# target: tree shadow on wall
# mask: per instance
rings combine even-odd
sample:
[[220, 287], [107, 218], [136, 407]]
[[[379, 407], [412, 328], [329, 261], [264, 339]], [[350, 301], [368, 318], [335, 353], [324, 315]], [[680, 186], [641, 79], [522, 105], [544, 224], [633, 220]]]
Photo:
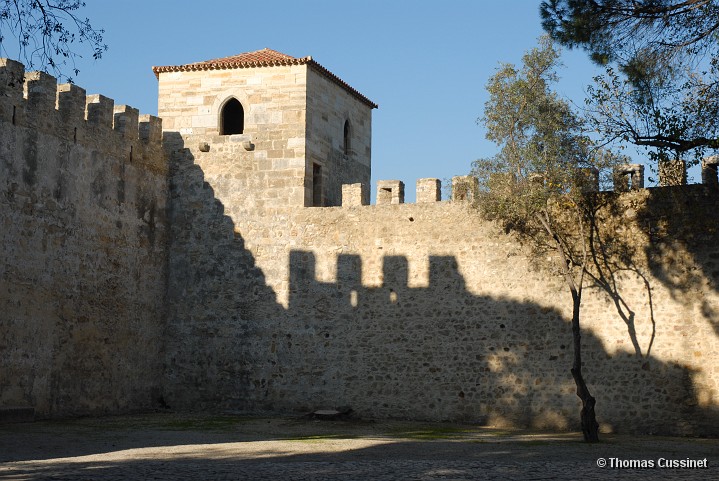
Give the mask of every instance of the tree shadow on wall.
[[[627, 327], [627, 332], [635, 354], [638, 358], [650, 356], [656, 335], [657, 326], [651, 282], [645, 268], [637, 261], [639, 244], [617, 230], [624, 228], [615, 225], [618, 219], [622, 219], [624, 213], [615, 194], [603, 193], [590, 198], [586, 210], [589, 229], [588, 244], [589, 266], [588, 275], [591, 280], [590, 287], [603, 292], [609, 299], [619, 317]], [[638, 326], [644, 318], [650, 323], [646, 342], [642, 343], [638, 334]], [[639, 311], [642, 297], [647, 311], [643, 317]], [[634, 286], [627, 287], [633, 280]], [[632, 295], [627, 297], [626, 291]]]
[[[408, 259], [398, 256], [386, 256], [383, 263], [383, 286], [369, 287], [361, 286], [361, 258], [343, 254], [337, 258], [337, 281], [331, 284], [315, 280], [315, 258], [311, 252], [292, 251], [289, 262], [291, 267], [289, 325], [300, 327], [277, 338], [292, 336], [292, 344], [279, 345], [273, 357], [277, 365], [288, 366], [281, 381], [274, 382], [272, 401], [293, 397], [292, 388], [303, 385], [304, 402], [308, 406], [348, 405], [368, 416], [450, 420], [544, 428], [578, 429], [578, 403], [569, 369], [572, 361], [570, 324], [554, 309], [510, 299], [469, 294], [454, 257], [430, 256], [428, 287], [408, 287]], [[609, 353], [600, 340], [586, 330], [583, 336], [585, 368], [591, 387], [596, 394], [601, 421], [616, 431], [685, 434], [692, 433], [717, 434], [719, 425], [716, 409], [699, 408], [693, 380], [699, 374], [688, 367], [648, 357], [637, 358], [633, 352], [621, 350]], [[295, 366], [317, 366], [313, 373]], [[272, 370], [263, 373], [272, 379]]]
[[[429, 286], [408, 287], [408, 258], [388, 255], [383, 261], [383, 283], [379, 287], [362, 286], [362, 260], [356, 255], [338, 255], [336, 282], [319, 282], [315, 275], [316, 257], [311, 251], [289, 252], [289, 307], [280, 306], [240, 235], [188, 150], [179, 148], [172, 154], [170, 218], [172, 229], [169, 273], [165, 400], [172, 408], [304, 411], [325, 407], [349, 406], [362, 416], [461, 421], [561, 429], [577, 429], [580, 408], [571, 376], [571, 327], [557, 310], [533, 303], [469, 293], [454, 257], [433, 255], [429, 260]], [[699, 373], [686, 366], [663, 362], [650, 356], [639, 358], [632, 352], [607, 349], [595, 335], [585, 331], [583, 339], [586, 378], [598, 401], [598, 419], [616, 431], [677, 434], [718, 434], [719, 428], [718, 400], [703, 400], [701, 407], [694, 384]]]
[[645, 252], [653, 276], [660, 280], [669, 290], [676, 301], [688, 306], [696, 306], [698, 310], [711, 324], [716, 335], [719, 335], [719, 260], [719, 189], [712, 185], [698, 184], [647, 189], [646, 200], [637, 210], [636, 222], [650, 240], [645, 245]]

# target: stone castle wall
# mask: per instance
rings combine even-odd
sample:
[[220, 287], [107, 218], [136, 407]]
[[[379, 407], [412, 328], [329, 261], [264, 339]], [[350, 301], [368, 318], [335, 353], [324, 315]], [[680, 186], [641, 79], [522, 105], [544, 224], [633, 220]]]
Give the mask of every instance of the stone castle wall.
[[[576, 428], [579, 404], [569, 370], [571, 363], [570, 298], [560, 279], [532, 261], [519, 241], [479, 218], [467, 202], [437, 202], [437, 180], [423, 179], [417, 204], [402, 204], [402, 185], [397, 181], [383, 182], [376, 206], [365, 206], [367, 190], [351, 185], [327, 198], [346, 207], [304, 208], [308, 163], [292, 164], [316, 135], [329, 135], [308, 158], [334, 158], [341, 149], [341, 110], [324, 134], [312, 129], [323, 109], [338, 109], [342, 98], [289, 99], [308, 134], [291, 147], [293, 119], [280, 134], [248, 121], [246, 134], [218, 136], [204, 107], [223, 96], [214, 91], [187, 102], [176, 117], [161, 143], [159, 119], [145, 116], [139, 124], [137, 111], [71, 86], [57, 86], [50, 76], [23, 73], [21, 65], [6, 61], [0, 67], [0, 334], [0, 407], [32, 405], [42, 417], [125, 412], [166, 404], [175, 409], [264, 409], [294, 411], [349, 405], [362, 416], [446, 420], [554, 428]], [[716, 190], [704, 185], [638, 190], [620, 195], [605, 194], [598, 222], [614, 239], [594, 251], [608, 256], [600, 277], [586, 290], [583, 305], [585, 376], [598, 401], [598, 417], [605, 429], [627, 432], [718, 434], [719, 239]], [[197, 88], [217, 88], [217, 79], [201, 77], [172, 78]], [[353, 175], [324, 174], [343, 181], [369, 175], [369, 161]], [[353, 128], [370, 130], [350, 112]]]
[[[232, 217], [231, 199], [203, 191], [207, 209], [193, 209], [195, 217], [180, 214], [187, 204], [198, 204], [192, 193], [212, 185], [186, 156], [173, 179], [176, 195], [173, 225], [185, 242], [173, 244], [170, 278], [182, 284], [169, 288], [172, 310], [168, 378], [179, 382], [167, 392], [167, 402], [177, 407], [223, 406], [237, 409], [315, 410], [322, 407], [352, 406], [361, 416], [459, 420], [543, 428], [577, 428], [579, 403], [569, 370], [572, 357], [570, 324], [571, 297], [561, 280], [529, 262], [524, 246], [481, 219], [463, 202], [429, 202], [339, 208], [279, 209], [261, 214]], [[719, 238], [714, 207], [718, 196], [705, 186], [641, 190], [612, 199], [602, 212], [604, 228], [619, 234], [613, 255], [630, 257], [605, 273], [604, 287], [587, 288], [583, 305], [585, 377], [598, 400], [599, 417], [605, 429], [619, 432], [718, 433], [719, 374], [715, 369], [719, 312]], [[207, 392], [183, 389], [192, 379], [213, 385]], [[196, 241], [193, 226], [202, 231], [202, 241]], [[174, 226], [175, 215], [185, 219]]]
[[136, 109], [114, 105], [112, 100], [98, 95], [86, 96], [82, 89], [74, 85], [57, 85], [53, 77], [40, 73], [25, 73], [22, 64], [2, 60], [0, 68], [0, 408], [32, 406], [40, 417], [126, 412], [153, 407], [161, 396], [162, 363], [156, 354], [162, 350], [168, 230], [165, 216], [167, 197], [167, 165], [162, 148], [160, 119], [150, 116], [139, 117]]

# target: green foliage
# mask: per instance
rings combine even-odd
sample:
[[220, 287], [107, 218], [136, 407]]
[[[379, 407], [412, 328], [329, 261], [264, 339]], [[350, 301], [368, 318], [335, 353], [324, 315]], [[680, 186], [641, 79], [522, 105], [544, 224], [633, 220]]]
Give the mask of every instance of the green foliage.
[[[593, 60], [600, 64], [616, 63], [637, 74], [641, 77], [651, 74], [656, 62], [663, 64], [663, 69], [676, 62], [686, 62], [690, 57], [702, 55], [716, 51], [717, 35], [719, 31], [719, 1], [715, 0], [544, 0], [540, 7], [543, 28], [558, 42], [571, 48], [579, 47], [587, 50]], [[646, 59], [649, 70], [644, 71], [642, 65]]]
[[643, 78], [640, 89], [630, 79], [624, 79], [610, 66], [604, 75], [595, 77], [594, 84], [587, 88], [587, 117], [589, 124], [608, 143], [618, 142], [629, 143], [647, 148], [649, 156], [655, 162], [680, 158], [686, 160], [690, 165], [698, 163], [709, 151], [719, 149], [719, 73], [719, 60], [715, 58], [711, 61], [708, 72], [695, 72], [687, 71], [681, 83], [670, 82], [666, 77], [654, 76]]
[[583, 124], [567, 103], [551, 90], [552, 83], [556, 82], [559, 53], [548, 37], [542, 37], [538, 46], [523, 57], [523, 65], [520, 70], [512, 65], [503, 65], [487, 84], [491, 99], [485, 104], [485, 116], [479, 120], [487, 126], [487, 138], [498, 144], [500, 152], [492, 158], [477, 160], [472, 168], [481, 186], [477, 199], [479, 208], [487, 217], [500, 221], [506, 229], [518, 232], [526, 239], [533, 241], [534, 252], [541, 255], [546, 249], [553, 252], [554, 265], [563, 277], [572, 297], [573, 362], [571, 370], [583, 408], [580, 415], [585, 441], [592, 442], [598, 441], [598, 425], [595, 414], [596, 401], [587, 387], [582, 374], [580, 312], [583, 284], [588, 267], [590, 238], [595, 234], [589, 225], [595, 195], [590, 192], [598, 189], [599, 170], [623, 159], [595, 147], [583, 130]]
[[60, 78], [65, 77], [69, 82], [73, 79], [63, 72], [68, 68], [75, 76], [79, 73], [74, 60], [82, 56], [75, 49], [76, 43], [88, 46], [94, 59], [99, 59], [108, 48], [103, 43], [103, 30], [96, 30], [87, 18], [83, 19], [76, 14], [86, 3], [79, 0], [0, 0], [0, 55], [11, 56], [24, 63], [28, 70], [38, 68], [54, 74]]
[[679, 158], [695, 163], [709, 151], [719, 149], [719, 9], [719, 0], [544, 0], [540, 8], [543, 28], [556, 40], [566, 46], [583, 48], [596, 63], [609, 67], [605, 75], [596, 78], [589, 92], [588, 105], [592, 125], [603, 137], [604, 143], [630, 143], [647, 148], [652, 159], [656, 161]]
[[479, 207], [488, 218], [503, 220], [506, 227], [536, 235], [546, 231], [543, 222], [537, 222], [539, 216], [544, 221], [551, 198], [576, 206], [583, 202], [599, 171], [623, 159], [596, 148], [584, 131], [582, 120], [573, 112], [569, 104], [552, 91], [551, 87], [558, 79], [556, 69], [559, 65], [559, 52], [548, 37], [541, 37], [538, 46], [524, 55], [522, 68], [504, 63], [486, 85], [491, 97], [486, 104], [484, 117], [478, 120], [487, 127], [487, 137], [500, 147], [499, 153], [493, 157], [474, 161], [472, 173], [480, 180]]

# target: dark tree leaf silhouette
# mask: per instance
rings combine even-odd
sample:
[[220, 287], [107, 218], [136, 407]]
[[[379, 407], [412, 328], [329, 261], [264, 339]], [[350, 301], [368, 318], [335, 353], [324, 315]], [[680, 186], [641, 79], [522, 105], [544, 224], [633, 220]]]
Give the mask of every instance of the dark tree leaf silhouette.
[[93, 28], [89, 19], [79, 16], [80, 10], [85, 6], [85, 2], [78, 0], [0, 0], [0, 55], [12, 57], [24, 63], [27, 69], [40, 69], [72, 82], [72, 76], [79, 73], [75, 60], [82, 57], [82, 51], [88, 50], [94, 59], [100, 59], [107, 48], [103, 41], [104, 30]]

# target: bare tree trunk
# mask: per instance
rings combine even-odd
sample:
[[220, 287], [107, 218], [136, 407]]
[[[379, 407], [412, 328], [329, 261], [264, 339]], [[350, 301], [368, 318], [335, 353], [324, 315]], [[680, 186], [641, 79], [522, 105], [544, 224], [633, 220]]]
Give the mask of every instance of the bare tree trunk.
[[583, 378], [581, 367], [581, 346], [580, 315], [581, 293], [572, 289], [573, 304], [572, 325], [574, 356], [571, 372], [576, 384], [577, 389], [576, 393], [582, 402], [582, 408], [580, 413], [581, 425], [585, 442], [597, 442], [599, 439], [598, 432], [599, 426], [596, 420], [595, 409], [596, 401], [589, 391]]
[[[548, 213], [545, 209], [543, 217], [540, 213], [537, 218], [554, 241], [560, 260], [558, 264], [571, 293], [573, 301], [572, 326], [574, 359], [571, 371], [577, 388], [577, 394], [582, 402], [580, 417], [584, 440], [588, 442], [595, 442], [599, 441], [598, 432], [599, 425], [596, 420], [595, 409], [596, 401], [588, 389], [582, 375], [580, 315], [580, 309], [584, 275], [586, 271], [588, 254], [586, 244], [582, 243], [582, 255], [579, 273], [576, 279], [572, 274], [571, 267], [572, 263], [568, 252], [559, 236], [553, 230]], [[578, 227], [581, 238], [584, 239], [584, 225], [580, 214], [578, 216]]]

